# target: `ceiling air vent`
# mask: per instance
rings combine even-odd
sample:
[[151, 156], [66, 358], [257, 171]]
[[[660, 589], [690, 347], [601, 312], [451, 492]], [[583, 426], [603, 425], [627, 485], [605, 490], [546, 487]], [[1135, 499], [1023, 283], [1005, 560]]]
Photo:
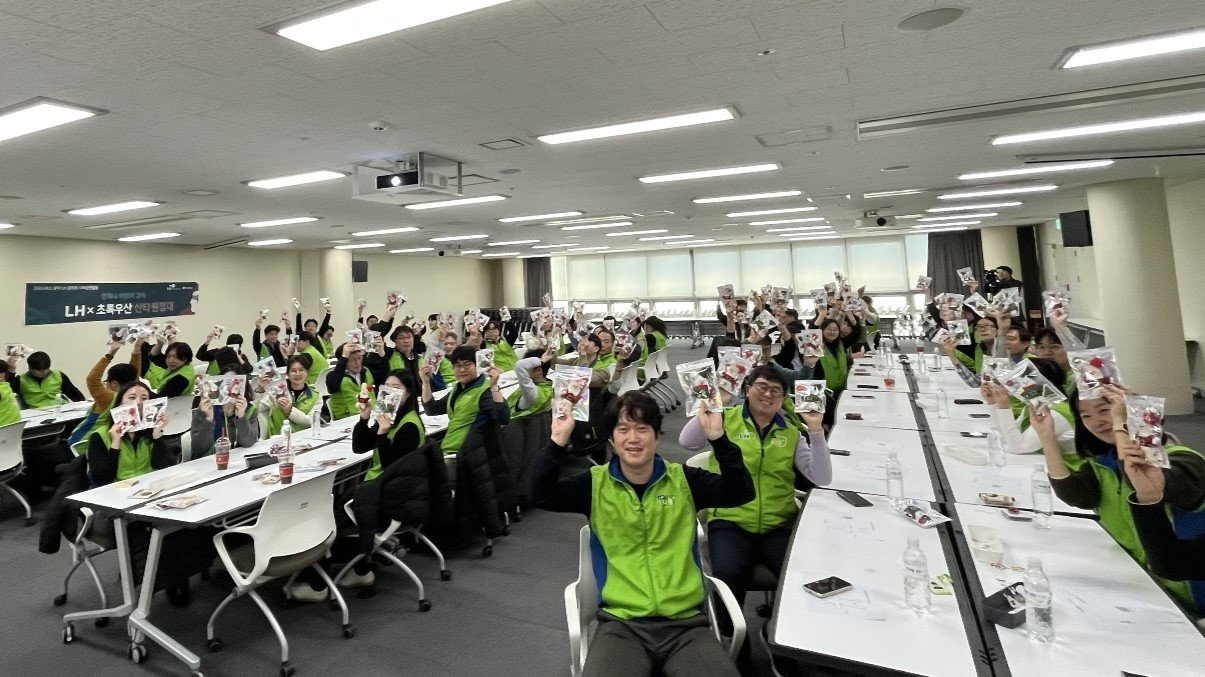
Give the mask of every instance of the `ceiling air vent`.
[[238, 215], [234, 212], [211, 210], [200, 210], [169, 215], [165, 215], [141, 219], [86, 226], [82, 228], [92, 230], [121, 231], [134, 229], [149, 226], [159, 226], [169, 224], [179, 224], [195, 220], [205, 220]]
[[520, 140], [513, 138], [504, 139], [481, 143], [478, 145], [491, 150], [506, 150], [526, 146], [527, 144]]
[[809, 128], [755, 135], [755, 139], [764, 147], [777, 147], [805, 143], [824, 141], [832, 138], [832, 126], [819, 126]]

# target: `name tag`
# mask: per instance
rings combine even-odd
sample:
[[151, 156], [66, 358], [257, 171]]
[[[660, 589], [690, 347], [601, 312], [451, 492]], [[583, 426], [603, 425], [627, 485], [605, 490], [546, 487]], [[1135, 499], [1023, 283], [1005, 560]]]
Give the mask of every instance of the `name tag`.
[[663, 507], [672, 507], [675, 502], [675, 497], [670, 495], [661, 494], [656, 497]]
[[750, 433], [746, 431], [747, 432], [742, 432], [738, 434], [738, 439], [743, 440], [747, 440], [751, 439], [751, 435]]

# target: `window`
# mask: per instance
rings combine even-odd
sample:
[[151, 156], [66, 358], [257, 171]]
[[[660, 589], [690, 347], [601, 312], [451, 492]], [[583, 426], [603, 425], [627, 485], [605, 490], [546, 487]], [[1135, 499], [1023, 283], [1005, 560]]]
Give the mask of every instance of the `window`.
[[675, 297], [691, 298], [693, 293], [691, 255], [689, 250], [654, 252], [647, 254], [648, 296], [656, 298]]
[[765, 286], [792, 287], [790, 249], [786, 244], [770, 247], [742, 248], [740, 257], [743, 282], [741, 286], [746, 290], [758, 289]]
[[653, 304], [653, 314], [662, 319], [673, 319], [694, 317], [695, 305], [694, 301], [660, 301]]
[[927, 275], [928, 239], [928, 234], [912, 234], [904, 237], [907, 260], [907, 280], [909, 289], [915, 286], [918, 277]]
[[867, 291], [896, 291], [911, 288], [905, 279], [905, 256], [903, 243], [899, 239], [879, 240], [855, 240], [848, 243], [848, 253], [850, 265], [848, 276], [855, 289], [865, 284]]
[[845, 246], [842, 242], [835, 244], [815, 244], [811, 245], [795, 244], [793, 250], [795, 290], [802, 294], [813, 289], [822, 288], [826, 284], [834, 281], [833, 271], [838, 270], [845, 272]]
[[580, 299], [605, 297], [605, 269], [603, 256], [577, 256], [568, 258], [568, 282], [569, 296]]
[[601, 280], [599, 286], [599, 293], [591, 298], [634, 298], [648, 296], [647, 283], [646, 254], [634, 254], [632, 255], [615, 255], [605, 256], [606, 282], [605, 295], [602, 291]]
[[739, 249], [735, 248], [708, 248], [694, 250], [694, 295], [698, 297], [718, 299], [717, 287], [726, 284], [733, 284], [737, 296], [749, 290], [741, 290]]

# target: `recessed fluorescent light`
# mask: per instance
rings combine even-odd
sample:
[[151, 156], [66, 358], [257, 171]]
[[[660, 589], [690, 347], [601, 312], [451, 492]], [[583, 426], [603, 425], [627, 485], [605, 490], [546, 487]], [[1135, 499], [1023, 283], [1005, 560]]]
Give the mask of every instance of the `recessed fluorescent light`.
[[13, 106], [0, 113], [0, 141], [6, 140], [69, 123], [97, 115], [100, 111], [84, 109], [62, 104], [39, 97]]
[[447, 236], [432, 238], [428, 241], [433, 242], [445, 242], [480, 239], [486, 239], [490, 236], [487, 234], [475, 234], [473, 235], [463, 235]]
[[638, 251], [635, 249], [608, 249], [606, 254], [628, 253]]
[[1000, 188], [965, 191], [939, 195], [938, 199], [944, 200], [953, 199], [962, 199], [978, 197], [986, 197], [999, 195], [1047, 192], [1056, 190], [1059, 186], [1051, 184], [1044, 185], [1026, 186], [1007, 188]]
[[[771, 192], [702, 198], [691, 200], [697, 204], [705, 204], [753, 200], [768, 199], [786, 197], [793, 197], [802, 195], [802, 190], [786, 190]], [[812, 200], [808, 198], [809, 203]]]
[[127, 236], [118, 238], [118, 242], [138, 242], [173, 238], [181, 236], [179, 233], [171, 232], [161, 232], [148, 234]]
[[925, 215], [923, 214], [908, 214], [904, 215], [900, 215], [893, 217], [898, 220], [903, 219], [916, 219]]
[[249, 181], [246, 185], [253, 188], [272, 189], [345, 178], [346, 174], [339, 172], [323, 170], [267, 179]]
[[660, 183], [709, 178], [780, 170], [780, 166], [776, 163], [759, 164], [729, 167], [692, 171], [641, 177], [637, 180], [643, 183]]
[[625, 236], [646, 235], [665, 233], [669, 231], [666, 229], [649, 229], [647, 230], [625, 231], [605, 234], [609, 237]]
[[67, 213], [72, 215], [89, 216], [99, 215], [117, 212], [147, 208], [161, 205], [163, 203], [148, 201], [128, 201], [119, 203], [86, 208], [81, 208], [68, 211]]
[[492, 257], [501, 257], [518, 256], [520, 252], [515, 251], [511, 252], [493, 252], [481, 254], [483, 258]]
[[671, 244], [677, 246], [701, 246], [707, 243], [712, 243], [716, 241], [713, 239], [702, 239], [698, 240], [694, 240], [681, 242], [664, 243], [667, 244]]
[[697, 236], [691, 235], [661, 235], [659, 236], [643, 237], [639, 238], [639, 241], [656, 241], [682, 239], [690, 239]]
[[0, 223], [0, 230], [15, 228], [15, 225], [10, 223]]
[[619, 213], [618, 215], [594, 216], [584, 218], [566, 219], [550, 221], [543, 225], [553, 226], [570, 225], [585, 223], [594, 223], [608, 221], [622, 221], [629, 220], [633, 217]]
[[594, 247], [584, 247], [568, 249], [564, 250], [567, 252], [571, 252], [575, 253], [597, 251], [611, 249], [606, 246], [596, 246]]
[[347, 244], [334, 246], [334, 249], [339, 250], [352, 250], [361, 249], [380, 248], [386, 245], [383, 243], [362, 243], [358, 244]]
[[570, 231], [624, 227], [633, 225], [633, 222], [629, 221], [622, 221], [618, 222], [589, 224], [560, 227], [560, 230], [565, 231]]
[[272, 246], [275, 245], [288, 244], [294, 241], [290, 239], [268, 239], [266, 240], [250, 241], [245, 244], [251, 247]]
[[487, 243], [487, 246], [492, 247], [512, 245], [519, 245], [537, 243], [541, 241], [538, 239], [529, 239], [525, 240], [518, 240]]
[[902, 189], [898, 190], [893, 190], [873, 192], [864, 193], [862, 198], [868, 199], [916, 194], [922, 193], [928, 191], [921, 189]]
[[375, 236], [412, 232], [419, 230], [417, 227], [400, 227], [395, 228], [367, 231], [352, 232], [351, 235], [356, 237]]
[[537, 136], [538, 140], [548, 144], [560, 144], [641, 133], [732, 120], [736, 117], [731, 109], [723, 108], [710, 110], [592, 128], [568, 132]]
[[238, 225], [245, 228], [257, 228], [274, 226], [279, 225], [289, 225], [293, 224], [313, 222], [319, 219], [315, 217], [296, 217], [266, 221], [243, 223]]
[[797, 236], [787, 239], [792, 242], [801, 241], [824, 240], [836, 239], [841, 236], [834, 234], [822, 234], [824, 235], [801, 236]]
[[558, 248], [573, 247], [573, 244], [550, 244], [546, 245], [537, 245], [532, 247], [532, 249], [549, 249]]
[[[726, 241], [724, 242], [715, 242], [703, 243], [703, 240], [698, 242], [680, 243], [674, 243], [677, 244], [682, 244], [694, 247], [709, 247], [724, 246], [728, 246], [732, 243]], [[614, 252], [608, 252], [611, 253], [616, 253]]]
[[[1024, 203], [1017, 201], [1010, 202], [988, 203], [983, 204], [963, 205], [927, 209], [926, 212], [931, 213], [977, 210], [984, 209], [991, 209], [1020, 206]], [[897, 219], [906, 217], [897, 215]]]
[[923, 224], [919, 223], [913, 226], [913, 229], [921, 229], [938, 228], [950, 226], [961, 226], [978, 225], [982, 222], [974, 219], [969, 221], [960, 221], [944, 222]]
[[411, 0], [375, 0], [284, 26], [274, 31], [279, 35], [320, 51], [353, 43], [504, 3], [509, 0], [441, 0], [437, 2], [415, 2]]
[[509, 217], [496, 219], [502, 223], [510, 223], [528, 221], [544, 220], [575, 216], [579, 216], [584, 213], [580, 211], [568, 211], [566, 212], [553, 213], [536, 215]]
[[414, 247], [416, 248], [399, 249], [391, 250], [387, 253], [395, 254], [418, 253], [423, 252], [434, 251], [434, 247]]
[[784, 219], [777, 220], [757, 221], [751, 222], [747, 225], [754, 226], [777, 225], [796, 223], [821, 222], [825, 222], [827, 220], [823, 217], [808, 217], [806, 218]]
[[1197, 112], [1136, 119], [1124, 121], [1081, 126], [1036, 132], [998, 136], [991, 139], [992, 145], [1003, 145], [1114, 133], [1166, 127], [1205, 122], [1205, 112]]
[[481, 254], [483, 250], [477, 249], [469, 249], [461, 251], [461, 254], [465, 255], [470, 254]]
[[941, 216], [929, 216], [918, 219], [918, 222], [930, 222], [947, 221], [963, 219], [977, 219], [994, 217], [999, 214], [995, 212], [983, 212], [981, 213], [965, 213]]
[[1049, 173], [1085, 169], [1090, 169], [1106, 167], [1115, 163], [1113, 159], [1049, 164], [1023, 168], [964, 174], [956, 177], [960, 180], [973, 180]]
[[915, 235], [915, 233], [934, 233], [945, 232], [966, 231], [968, 228], [964, 226], [962, 227], [951, 227], [936, 229], [926, 229], [918, 231], [913, 231]]
[[1191, 50], [1205, 47], [1205, 29], [1198, 29], [1189, 30], [1144, 37], [1071, 48], [1060, 62], [1059, 67], [1066, 69]]
[[799, 227], [777, 228], [767, 229], [766, 233], [793, 232], [827, 230], [831, 229], [831, 226], [827, 225], [821, 226], [807, 226]]
[[422, 210], [449, 207], [475, 204], [505, 200], [507, 196], [494, 194], [467, 198], [462, 198], [439, 201], [419, 203], [407, 205], [405, 207], [412, 210]]
[[821, 235], [834, 234], [834, 231], [826, 230], [826, 231], [807, 233], [790, 232], [784, 233], [777, 233], [777, 237], [799, 237], [803, 235]]
[[819, 208], [812, 206], [801, 207], [777, 209], [737, 212], [725, 214], [727, 218], [736, 218], [752, 216], [805, 212], [814, 211]]

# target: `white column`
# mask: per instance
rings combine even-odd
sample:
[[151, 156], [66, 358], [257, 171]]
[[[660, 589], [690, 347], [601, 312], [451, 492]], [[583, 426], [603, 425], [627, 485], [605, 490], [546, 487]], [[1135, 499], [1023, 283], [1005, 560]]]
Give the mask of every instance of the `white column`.
[[525, 263], [524, 259], [516, 259], [508, 258], [502, 260], [502, 303], [512, 308], [520, 308], [525, 306], [525, 290], [526, 286]]
[[1189, 414], [1193, 411], [1186, 349], [1163, 179], [1152, 178], [1113, 182], [1089, 186], [1087, 193], [1106, 342], [1116, 348], [1125, 385], [1141, 393], [1166, 397], [1169, 414]]
[[1019, 247], [1017, 237], [1016, 226], [993, 226], [980, 229], [985, 269], [993, 269], [1002, 265], [1006, 265], [1012, 268], [1016, 277], [1021, 278]]

